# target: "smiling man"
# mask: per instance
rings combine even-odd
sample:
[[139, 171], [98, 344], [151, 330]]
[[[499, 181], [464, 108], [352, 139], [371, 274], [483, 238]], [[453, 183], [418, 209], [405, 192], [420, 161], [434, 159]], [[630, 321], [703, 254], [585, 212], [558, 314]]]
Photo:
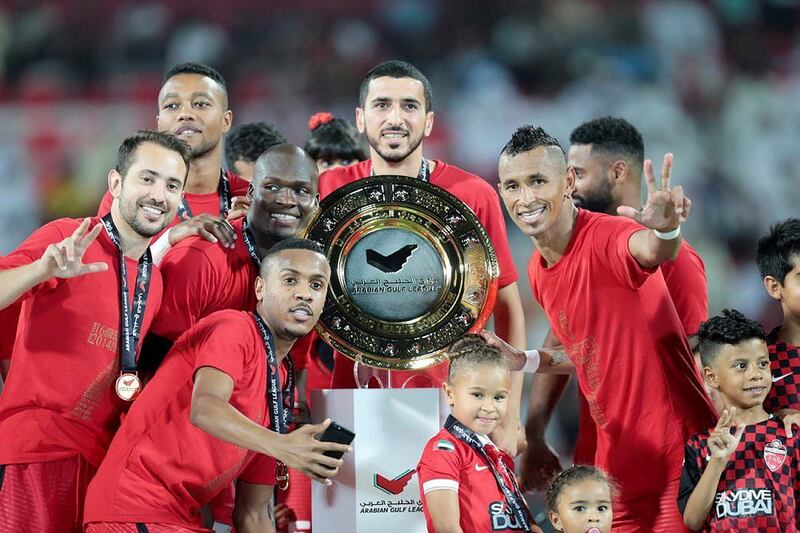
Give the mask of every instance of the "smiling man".
[[0, 531], [80, 532], [84, 488], [103, 458], [130, 398], [131, 388], [118, 386], [136, 384], [138, 339], [148, 331], [162, 299], [162, 278], [153, 266], [148, 246], [152, 236], [161, 231], [175, 215], [188, 169], [188, 146], [171, 135], [158, 132], [142, 132], [125, 140], [119, 149], [116, 168], [108, 173], [109, 190], [113, 198], [110, 213], [101, 219], [60, 219], [42, 227], [0, 262], [0, 310], [15, 301], [22, 301], [20, 326], [11, 369], [0, 404]]
[[656, 185], [650, 160], [643, 162], [649, 196], [640, 210], [621, 205], [618, 218], [577, 208], [571, 200], [575, 185], [575, 170], [567, 166], [565, 154], [558, 141], [538, 127], [526, 126], [517, 129], [502, 151], [499, 159], [500, 193], [507, 210], [521, 231], [530, 237], [536, 249], [527, 268], [534, 297], [542, 305], [555, 334], [576, 368], [577, 379], [598, 430], [595, 464], [611, 475], [621, 488], [614, 506], [614, 528], [624, 532], [684, 531], [683, 522], [675, 504], [680, 479], [683, 443], [689, 434], [707, 428], [717, 417], [699, 379], [687, 339], [658, 265], [675, 257], [681, 245], [680, 224], [686, 220], [691, 205], [680, 187], [670, 188], [671, 154], [665, 157], [660, 186]]

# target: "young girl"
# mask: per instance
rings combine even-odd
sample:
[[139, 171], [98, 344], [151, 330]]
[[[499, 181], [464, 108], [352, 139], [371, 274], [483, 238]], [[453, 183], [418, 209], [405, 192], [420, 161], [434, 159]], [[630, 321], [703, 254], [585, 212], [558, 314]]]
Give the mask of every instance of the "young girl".
[[576, 465], [560, 473], [551, 483], [546, 492], [546, 503], [550, 521], [556, 530], [566, 533], [607, 533], [611, 531], [612, 517], [612, 500], [613, 486], [607, 475], [600, 469], [587, 465]]
[[468, 335], [454, 343], [450, 350], [450, 364], [448, 378], [443, 387], [452, 411], [443, 429], [426, 444], [417, 470], [428, 531], [440, 533], [463, 533], [495, 531], [541, 532], [531, 518], [513, 472], [513, 460], [491, 442], [488, 436], [506, 416], [508, 399], [511, 387], [511, 376], [508, 361], [498, 349], [490, 346], [478, 335]]
[[367, 159], [368, 155], [367, 149], [356, 128], [345, 119], [335, 117], [330, 113], [324, 112], [313, 115], [308, 122], [310, 133], [303, 149], [316, 161], [320, 173], [330, 169], [349, 165]]

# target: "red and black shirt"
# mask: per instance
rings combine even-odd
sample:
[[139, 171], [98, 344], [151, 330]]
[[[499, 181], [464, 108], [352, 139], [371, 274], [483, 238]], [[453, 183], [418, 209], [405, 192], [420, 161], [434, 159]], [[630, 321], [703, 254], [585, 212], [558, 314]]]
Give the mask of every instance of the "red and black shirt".
[[764, 403], [764, 407], [767, 412], [773, 413], [785, 408], [800, 409], [800, 357], [797, 346], [786, 343], [778, 337], [781, 327], [777, 326], [769, 335], [767, 340], [772, 378], [772, 387]]

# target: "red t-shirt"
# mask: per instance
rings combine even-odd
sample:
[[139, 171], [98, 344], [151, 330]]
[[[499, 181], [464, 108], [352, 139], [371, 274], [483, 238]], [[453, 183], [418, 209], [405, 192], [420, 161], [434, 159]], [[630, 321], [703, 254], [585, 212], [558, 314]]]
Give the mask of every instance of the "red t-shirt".
[[[118, 250], [105, 231], [101, 231], [84, 255], [84, 262], [106, 262], [109, 266], [107, 271], [66, 279], [52, 279], [38, 285], [23, 295], [19, 326], [14, 349], [14, 359], [0, 403], [0, 464], [41, 462], [65, 458], [79, 453], [93, 466], [99, 465], [119, 424], [120, 413], [129, 405], [116, 397], [114, 385], [119, 373], [118, 341], [120, 318]], [[71, 219], [59, 219], [40, 228], [8, 256], [0, 261], [0, 269], [18, 267], [39, 259], [48, 245], [59, 242], [70, 235], [83, 221]], [[158, 268], [153, 268], [142, 327], [142, 336], [147, 332], [161, 303], [162, 281]], [[133, 300], [138, 262], [126, 257], [129, 289]], [[94, 218], [92, 226], [101, 220]]]
[[[263, 342], [251, 315], [243, 311], [225, 310], [204, 318], [178, 340], [155, 376], [132, 407], [116, 436], [103, 463], [89, 486], [85, 508], [84, 522], [150, 522], [196, 527], [201, 524], [200, 509], [237, 478], [256, 484], [275, 484], [275, 460], [218, 439], [196, 427], [190, 422], [191, 400], [195, 372], [202, 367], [212, 367], [229, 375], [235, 383], [229, 403], [246, 417], [264, 427], [269, 427], [267, 408], [267, 365]], [[286, 379], [285, 365], [281, 365], [281, 383]]]
[[[174, 341], [202, 318], [220, 310], [229, 309], [251, 312], [256, 307], [255, 283], [258, 273], [244, 243], [242, 234], [245, 218], [231, 221], [237, 237], [233, 249], [228, 249], [199, 237], [190, 237], [172, 247], [161, 262], [160, 268], [164, 281], [164, 294], [162, 306], [154, 321], [151, 332]], [[306, 367], [306, 353], [309, 347], [300, 338], [291, 352], [296, 371]]]
[[21, 306], [21, 301], [17, 301], [4, 309], [0, 310], [0, 360], [4, 360], [11, 359], [14, 345]]
[[[499, 286], [503, 288], [517, 281], [518, 277], [509, 246], [504, 218], [497, 193], [491, 185], [476, 175], [441, 161], [435, 160], [435, 167], [430, 176], [430, 183], [445, 189], [470, 207], [486, 230], [495, 250], [500, 270]], [[370, 176], [372, 162], [368, 160], [345, 167], [341, 167], [324, 172], [319, 179], [319, 194], [323, 199], [335, 190], [359, 179]], [[430, 379], [411, 380], [410, 386], [425, 387], [439, 387], [446, 378], [447, 364], [441, 364], [424, 371], [392, 371], [392, 386], [399, 387], [411, 377], [424, 375]], [[356, 384], [353, 377], [353, 362], [336, 351], [334, 355], [333, 388], [355, 388]]]
[[587, 399], [594, 420], [598, 426], [598, 446], [595, 464], [609, 472], [621, 487], [621, 502], [645, 495], [655, 497], [668, 482], [677, 483], [680, 476], [683, 446], [690, 433], [697, 432], [715, 423], [716, 415], [700, 381], [683, 329], [659, 268], [643, 269], [631, 255], [628, 245], [630, 237], [643, 228], [630, 220], [579, 210], [572, 236], [563, 257], [548, 269], [539, 251], [534, 253], [528, 266], [533, 295], [544, 309], [555, 333], [575, 365], [580, 389]]
[[[183, 196], [190, 209], [193, 216], [204, 213], [216, 216], [221, 216], [220, 211], [220, 196], [218, 190], [211, 193], [199, 194], [184, 192]], [[223, 170], [228, 180], [229, 184], [230, 197], [246, 195], [250, 184], [244, 179], [228, 170]], [[110, 211], [113, 199], [110, 192], [106, 192], [101, 201], [98, 211], [98, 216], [102, 217]], [[165, 230], [181, 222], [177, 215]], [[154, 242], [161, 234], [161, 233], [153, 238]]]
[[433, 490], [454, 490], [458, 492], [460, 527], [464, 533], [481, 533], [491, 531], [509, 531], [522, 530], [509, 508], [504, 495], [498, 485], [490, 467], [483, 457], [471, 447], [454, 436], [447, 429], [443, 429], [427, 442], [417, 468], [420, 490], [428, 531], [435, 531], [427, 506], [425, 495]]
[[[669, 293], [685, 332], [690, 336], [697, 333], [700, 324], [708, 319], [707, 283], [704, 264], [700, 255], [684, 240], [675, 260], [662, 263], [660, 267]], [[575, 464], [593, 464], [596, 447], [596, 429], [584, 397], [579, 391], [579, 426], [574, 458]]]

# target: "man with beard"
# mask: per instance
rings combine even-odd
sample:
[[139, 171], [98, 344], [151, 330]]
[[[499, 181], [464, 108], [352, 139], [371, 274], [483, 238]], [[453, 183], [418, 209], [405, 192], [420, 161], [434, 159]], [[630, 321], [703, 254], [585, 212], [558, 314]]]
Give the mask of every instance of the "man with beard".
[[[356, 110], [356, 124], [359, 132], [366, 135], [370, 148], [370, 159], [356, 164], [327, 171], [320, 178], [320, 194], [323, 198], [342, 186], [369, 175], [395, 175], [417, 177], [447, 190], [471, 208], [486, 229], [495, 249], [500, 267], [500, 288], [494, 310], [495, 329], [500, 336], [516, 347], [523, 348], [525, 343], [524, 317], [517, 285], [517, 275], [510, 252], [504, 220], [496, 192], [481, 178], [443, 161], [426, 159], [423, 155], [423, 139], [431, 134], [434, 122], [432, 91], [428, 80], [416, 67], [401, 61], [388, 61], [371, 69], [362, 81], [359, 92], [359, 105]], [[447, 365], [443, 364], [423, 371], [392, 371], [389, 387], [440, 387], [447, 375]], [[516, 449], [516, 433], [519, 422], [519, 407], [522, 377], [518, 372], [514, 379], [508, 419], [510, 427], [502, 429], [505, 439], [493, 434], [494, 441], [513, 454]], [[334, 388], [354, 388], [353, 362], [336, 352], [332, 383]]]
[[[644, 161], [644, 144], [640, 132], [631, 124], [622, 118], [602, 117], [583, 123], [571, 133], [567, 165], [574, 169], [576, 178], [572, 198], [575, 206], [594, 212], [615, 216], [619, 206], [630, 206], [637, 210], [642, 208], [642, 173]], [[544, 434], [551, 415], [569, 380], [569, 375], [536, 375], [534, 379], [530, 400], [526, 427], [529, 446], [523, 459], [522, 478], [526, 488], [543, 490], [560, 468], [559, 460], [544, 440]], [[691, 346], [699, 325], [708, 318], [707, 286], [704, 265], [700, 255], [683, 239], [677, 257], [660, 265], [668, 290]], [[593, 464], [596, 445], [596, 429], [584, 397], [579, 390], [579, 406], [580, 422], [574, 460], [575, 464]], [[555, 338], [550, 334], [544, 344], [552, 344]]]
[[530, 237], [536, 248], [528, 267], [533, 295], [542, 306], [557, 338], [575, 366], [578, 381], [597, 427], [596, 465], [610, 474], [620, 489], [614, 504], [614, 526], [621, 531], [685, 531], [676, 503], [681, 470], [683, 444], [688, 435], [711, 426], [717, 417], [697, 374], [689, 345], [658, 265], [675, 258], [681, 246], [680, 225], [687, 218], [691, 205], [680, 187], [670, 188], [672, 154], [666, 155], [658, 188], [649, 159], [643, 163], [649, 195], [641, 209], [621, 205], [618, 218], [576, 208], [571, 201], [576, 176], [558, 142], [540, 128], [525, 125], [516, 131], [501, 152], [499, 163], [500, 193], [508, 212], [521, 231]]
[[83, 497], [86, 485], [103, 458], [121, 417], [137, 391], [137, 340], [147, 332], [162, 300], [162, 281], [148, 248], [152, 236], [163, 230], [175, 216], [189, 167], [189, 146], [169, 133], [141, 132], [121, 143], [115, 168], [107, 174], [112, 199], [110, 214], [98, 219], [59, 219], [42, 227], [0, 262], [0, 309], [22, 299], [20, 327], [12, 365], [0, 405], [0, 531], [80, 532]]
[[[227, 309], [246, 311], [255, 308], [255, 294], [252, 289], [258, 274], [261, 260], [275, 243], [297, 235], [303, 230], [318, 207], [317, 170], [315, 162], [301, 148], [288, 144], [280, 144], [272, 147], [259, 157], [255, 165], [252, 199], [246, 217], [230, 222], [236, 237], [230, 250], [200, 237], [191, 237], [174, 246], [160, 264], [164, 282], [164, 297], [160, 312], [154, 321], [146, 346], [155, 365], [164, 356], [172, 344], [198, 321], [216, 311]], [[305, 398], [305, 368], [311, 335], [300, 340], [291, 352], [298, 375], [298, 390], [301, 400]], [[211, 506], [216, 521], [230, 523], [233, 500], [231, 492], [224, 492]], [[264, 456], [263, 461], [272, 463], [272, 470], [276, 468], [274, 459]], [[272, 494], [264, 493], [266, 503]]]
[[[157, 263], [170, 246], [191, 235], [199, 235], [213, 242], [221, 241], [223, 245], [230, 247], [235, 237], [232, 229], [225, 219], [232, 207], [232, 198], [246, 195], [249, 183], [232, 172], [222, 169], [223, 135], [231, 129], [233, 115], [230, 108], [226, 82], [220, 73], [207, 65], [196, 63], [183, 63], [172, 67], [167, 73], [158, 96], [158, 112], [156, 119], [158, 130], [172, 133], [189, 144], [191, 148], [191, 166], [184, 193], [176, 217], [170, 223], [170, 230], [153, 244], [153, 253]], [[98, 211], [100, 217], [108, 212], [111, 204], [111, 195], [105, 194]]]

